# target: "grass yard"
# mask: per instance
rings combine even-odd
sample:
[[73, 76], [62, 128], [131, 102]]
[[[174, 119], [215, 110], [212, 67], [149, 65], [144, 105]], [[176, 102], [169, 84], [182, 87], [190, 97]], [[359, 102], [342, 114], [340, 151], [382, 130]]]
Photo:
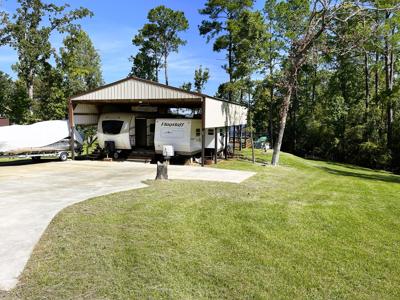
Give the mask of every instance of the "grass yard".
[[[241, 184], [178, 181], [148, 182], [149, 188], [114, 194], [89, 200], [63, 210], [51, 223], [34, 252], [17, 288], [4, 297], [34, 299], [125, 299], [146, 298], [197, 299], [214, 298], [241, 299], [245, 298], [268, 299], [320, 299], [335, 298], [358, 299], [400, 299], [400, 177], [389, 173], [370, 170], [348, 165], [306, 160], [283, 153], [280, 167], [253, 165], [246, 161], [230, 161], [219, 164], [219, 168], [250, 170], [258, 172], [255, 176]], [[257, 151], [257, 159], [269, 160], [269, 156]]]

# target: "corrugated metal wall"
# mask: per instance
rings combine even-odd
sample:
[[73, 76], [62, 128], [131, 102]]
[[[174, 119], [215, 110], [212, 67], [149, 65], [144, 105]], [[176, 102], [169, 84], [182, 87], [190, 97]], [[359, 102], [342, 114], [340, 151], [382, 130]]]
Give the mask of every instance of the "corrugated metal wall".
[[246, 107], [239, 105], [209, 98], [206, 98], [205, 109], [205, 128], [215, 128], [228, 126], [239, 125], [247, 125], [247, 118], [248, 110]]

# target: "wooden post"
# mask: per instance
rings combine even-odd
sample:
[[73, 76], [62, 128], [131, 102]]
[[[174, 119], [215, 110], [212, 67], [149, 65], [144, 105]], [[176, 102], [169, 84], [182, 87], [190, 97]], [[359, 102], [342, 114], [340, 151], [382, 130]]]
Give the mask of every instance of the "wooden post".
[[217, 163], [218, 157], [217, 159], [218, 151], [218, 131], [217, 133], [218, 128], [214, 128], [214, 140], [215, 138], [214, 145], [214, 163], [217, 164]]
[[157, 162], [157, 171], [156, 178], [154, 179], [159, 180], [168, 179], [168, 162], [162, 162], [164, 163]]
[[69, 102], [68, 109], [69, 113], [70, 139], [70, 145], [71, 157], [73, 161], [75, 158], [75, 138], [74, 133], [75, 133], [74, 114], [74, 112], [73, 105], [71, 100], [69, 100]]
[[228, 156], [227, 153], [228, 149], [227, 151], [228, 141], [228, 126], [226, 126], [225, 129], [225, 137], [224, 152], [225, 158], [226, 160]]

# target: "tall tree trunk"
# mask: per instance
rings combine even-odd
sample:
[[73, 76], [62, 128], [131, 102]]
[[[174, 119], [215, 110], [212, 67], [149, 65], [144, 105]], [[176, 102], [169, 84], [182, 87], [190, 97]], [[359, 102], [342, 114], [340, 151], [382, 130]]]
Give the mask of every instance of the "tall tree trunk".
[[155, 69], [156, 73], [156, 82], [159, 82], [159, 66], [157, 65]]
[[389, 88], [388, 109], [388, 113], [387, 111], [388, 117], [388, 149], [392, 151], [393, 141], [393, 123], [394, 119], [393, 114], [394, 116], [393, 107], [393, 103], [392, 98], [394, 82], [394, 54], [393, 49], [390, 49], [390, 63], [389, 70], [390, 68], [389, 81]]
[[271, 164], [275, 166], [278, 165], [279, 161], [281, 147], [283, 139], [283, 137], [286, 125], [287, 117], [294, 85], [294, 82], [292, 82], [288, 85], [286, 93], [284, 97], [280, 113], [280, 120], [278, 136], [276, 141], [275, 142], [273, 154]]
[[[375, 88], [375, 98], [377, 98], [379, 93], [379, 68], [378, 68], [380, 57], [378, 47], [375, 52], [375, 84], [374, 82]], [[380, 11], [376, 10], [376, 17], [375, 21], [377, 25], [378, 24], [380, 23], [380, 19], [379, 12]]]
[[314, 114], [314, 110], [316, 97], [317, 72], [318, 64], [318, 57], [316, 52], [314, 48], [312, 49], [313, 53], [313, 69], [312, 88], [311, 105], [311, 109]]
[[297, 117], [296, 117], [298, 105], [298, 88], [296, 87], [294, 92], [293, 111], [293, 152], [296, 153], [297, 145]]
[[278, 137], [275, 143], [271, 164], [275, 166], [279, 163], [279, 159], [282, 142], [287, 120], [287, 116], [293, 90], [297, 85], [297, 81], [296, 81], [300, 67], [304, 64], [306, 56], [309, 50], [313, 45], [314, 43], [325, 30], [327, 23], [323, 22], [317, 32], [310, 37], [304, 38], [304, 41], [297, 41], [295, 47], [291, 49], [293, 52], [289, 54], [289, 68], [285, 76], [287, 79], [287, 83], [285, 84], [286, 90], [281, 108], [280, 115], [280, 123]]
[[377, 51], [375, 54], [375, 97], [377, 97], [379, 92], [379, 70], [378, 66], [379, 62], [379, 54]]
[[[280, 113], [279, 129], [278, 136], [275, 142], [274, 148], [274, 152], [272, 155], [272, 159], [271, 163], [274, 167], [275, 166], [279, 164], [279, 158], [281, 150], [283, 138], [283, 134], [285, 133], [286, 123], [288, 113], [290, 104], [290, 100], [292, 96], [294, 85], [295, 87], [295, 75], [291, 74], [290, 73], [290, 78], [287, 87], [285, 96], [283, 97], [283, 101]], [[292, 73], [297, 73], [296, 71], [292, 71]]]
[[269, 136], [271, 146], [274, 145], [274, 138], [273, 121], [273, 110], [274, 92], [274, 87], [272, 83], [271, 85], [270, 90], [271, 100], [270, 98], [269, 113], [269, 132], [270, 138]]
[[252, 152], [252, 163], [255, 163], [255, 158], [254, 143], [253, 128], [252, 117], [250, 101], [251, 103], [251, 94], [249, 90], [248, 97], [248, 110], [250, 133], [251, 148]]
[[[386, 103], [387, 133], [387, 149], [390, 150], [392, 149], [392, 141], [393, 121], [393, 117], [392, 94], [393, 89], [394, 69], [394, 56], [392, 48], [389, 44], [389, 38], [387, 35], [385, 38], [385, 73], [387, 104]], [[386, 13], [386, 19], [390, 19], [390, 13]]]
[[[232, 38], [230, 34], [229, 33], [229, 37], [228, 54], [228, 66], [229, 82], [230, 84], [233, 82], [232, 67], [233, 62], [232, 47]], [[229, 102], [230, 101], [232, 101], [232, 95], [231, 86], [228, 93]]]
[[271, 79], [270, 94], [269, 116], [269, 137], [270, 147], [274, 145], [274, 140], [273, 119], [273, 109], [274, 97], [273, 68], [273, 59], [272, 52], [273, 54], [272, 44], [272, 40], [273, 34], [272, 25], [270, 25], [269, 28], [270, 37], [269, 38], [269, 50], [270, 54], [269, 59], [269, 71]]
[[33, 100], [34, 94], [34, 87], [33, 83], [29, 83], [28, 86], [28, 96], [30, 100]]
[[33, 113], [34, 109], [33, 104], [34, 106], [34, 79], [33, 70], [30, 70], [29, 73], [29, 77], [27, 80], [26, 86], [27, 88], [27, 92], [28, 96], [31, 101], [31, 105], [29, 109], [31, 116]]
[[367, 120], [369, 105], [370, 96], [369, 77], [369, 64], [368, 53], [366, 50], [364, 53], [364, 66], [365, 84], [365, 102], [366, 116], [366, 120]]
[[315, 65], [313, 74], [312, 89], [312, 101], [311, 103], [312, 107], [312, 111], [314, 111], [316, 95], [316, 84], [317, 72], [317, 68]]
[[169, 85], [168, 82], [168, 67], [167, 58], [167, 54], [165, 54], [164, 59], [164, 63], [165, 79], [165, 84], [168, 85]]

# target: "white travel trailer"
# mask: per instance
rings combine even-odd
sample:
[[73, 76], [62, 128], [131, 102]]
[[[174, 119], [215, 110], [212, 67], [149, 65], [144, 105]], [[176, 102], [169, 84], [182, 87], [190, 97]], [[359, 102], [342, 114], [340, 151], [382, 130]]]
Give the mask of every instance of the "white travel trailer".
[[[105, 113], [99, 116], [97, 134], [99, 145], [102, 149], [106, 149], [106, 142], [113, 142], [116, 151], [143, 148], [153, 148], [157, 154], [163, 154], [163, 145], [172, 145], [175, 153], [179, 155], [190, 156], [197, 154], [201, 152], [201, 119], [179, 119], [171, 118], [153, 119], [141, 117], [139, 114], [127, 113]], [[205, 149], [214, 149], [215, 145], [215, 136], [214, 129], [206, 129], [205, 136]], [[224, 146], [224, 134], [222, 130], [218, 130], [217, 134], [218, 144], [218, 151], [223, 150]]]
[[154, 145], [154, 127], [155, 119], [146, 118], [139, 115], [141, 114], [125, 113], [104, 113], [99, 118], [97, 132], [99, 146], [104, 149], [107, 141], [114, 142], [116, 150], [131, 150], [133, 147], [142, 148], [150, 147]]
[[[201, 152], [201, 119], [167, 119], [156, 119], [154, 141], [155, 151], [158, 155], [162, 153], [164, 145], [172, 145], [176, 154], [190, 156]], [[207, 129], [205, 135], [206, 136], [205, 143], [205, 149], [214, 149], [215, 145], [214, 129]], [[222, 150], [224, 146], [224, 138], [220, 131], [217, 132], [218, 145], [218, 149]]]
[[[182, 155], [194, 155], [201, 152], [201, 119], [157, 119], [154, 137], [154, 145], [156, 153], [161, 154], [163, 150], [163, 145], [170, 145], [174, 147], [175, 153]], [[207, 129], [205, 133], [205, 149], [214, 149], [215, 143], [214, 129]], [[217, 132], [218, 146], [218, 150], [222, 150], [224, 147], [224, 138], [220, 131]]]
[[201, 152], [201, 120], [197, 119], [156, 119], [155, 136], [154, 140], [155, 150], [156, 154], [162, 154], [164, 145], [169, 145], [173, 146], [174, 152], [181, 155], [193, 155]]

